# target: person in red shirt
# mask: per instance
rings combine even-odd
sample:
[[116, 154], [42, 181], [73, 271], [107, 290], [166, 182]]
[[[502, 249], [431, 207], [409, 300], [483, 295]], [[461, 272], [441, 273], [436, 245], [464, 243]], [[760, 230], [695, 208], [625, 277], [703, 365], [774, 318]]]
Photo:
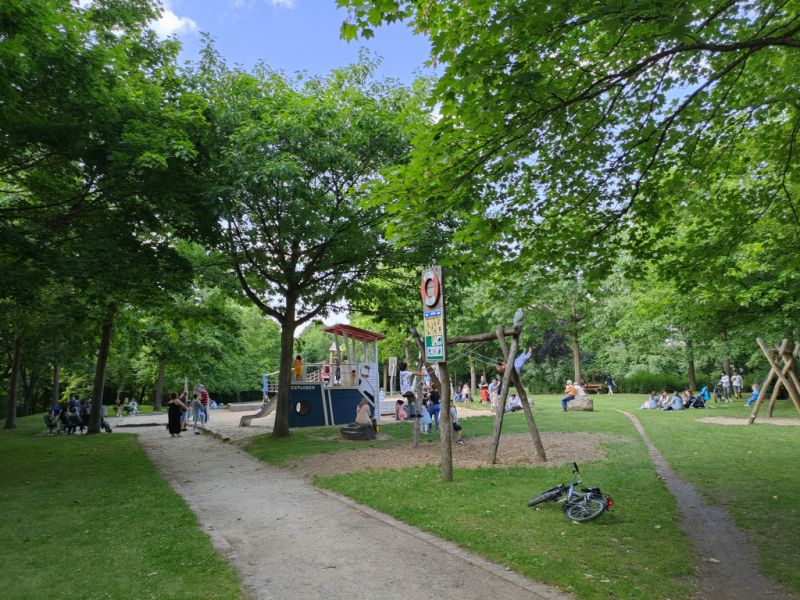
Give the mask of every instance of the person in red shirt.
[[195, 391], [202, 406], [202, 413], [204, 416], [204, 421], [207, 423], [209, 419], [209, 413], [208, 409], [209, 403], [209, 394], [207, 390], [203, 384], [198, 384], [195, 389]]

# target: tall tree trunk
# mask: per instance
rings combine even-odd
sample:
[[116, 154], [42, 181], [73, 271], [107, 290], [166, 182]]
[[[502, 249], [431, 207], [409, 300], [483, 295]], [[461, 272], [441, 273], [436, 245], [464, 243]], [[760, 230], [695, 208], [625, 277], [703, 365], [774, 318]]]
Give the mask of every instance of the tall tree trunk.
[[387, 394], [389, 389], [388, 380], [388, 363], [384, 362], [383, 367], [383, 389]]
[[58, 403], [60, 399], [60, 367], [58, 362], [53, 362], [53, 380], [52, 401], [52, 405]]
[[23, 367], [21, 370], [22, 377], [23, 399], [23, 415], [28, 416], [33, 414], [34, 404], [34, 399], [38, 381], [38, 377], [35, 371], [30, 371], [30, 378], [27, 374], [26, 371]]
[[730, 378], [731, 374], [729, 352], [729, 344], [728, 331], [724, 327], [720, 333], [723, 343], [723, 370]]
[[693, 341], [691, 338], [687, 338], [686, 343], [686, 348], [688, 367], [688, 371], [689, 387], [693, 394], [698, 390], [696, 378], [695, 360], [693, 346]]
[[154, 405], [153, 412], [161, 412], [163, 394], [163, 387], [165, 372], [166, 357], [162, 356], [159, 356], [158, 361], [158, 372], [154, 395]]
[[142, 386], [139, 393], [138, 399], [137, 401], [140, 405], [144, 403], [144, 399], [146, 395], [146, 389], [147, 391], [146, 385], [142, 385]]
[[281, 326], [281, 344], [277, 399], [275, 413], [275, 422], [273, 430], [273, 437], [288, 437], [290, 433], [288, 422], [290, 406], [290, 390], [292, 375], [295, 323], [295, 300], [287, 295], [286, 302], [286, 309]]
[[92, 410], [90, 416], [87, 432], [91, 434], [96, 434], [101, 432], [101, 411], [104, 410], [103, 403], [103, 399], [106, 369], [107, 365], [113, 325], [114, 320], [117, 309], [116, 303], [112, 303], [107, 308], [107, 312], [102, 325], [100, 346], [99, 348], [92, 394]]
[[577, 330], [569, 331], [571, 349], [572, 353], [574, 369], [574, 382], [579, 385], [581, 382], [581, 364], [579, 340]]
[[22, 348], [22, 338], [20, 334], [16, 334], [14, 340], [14, 345], [11, 372], [10, 375], [8, 397], [8, 411], [6, 421], [4, 427], [5, 430], [11, 430], [16, 429], [16, 414], [17, 404], [18, 378], [21, 364]]
[[477, 382], [477, 372], [473, 357], [469, 359], [470, 372], [470, 390], [471, 400], [474, 401], [478, 395]]

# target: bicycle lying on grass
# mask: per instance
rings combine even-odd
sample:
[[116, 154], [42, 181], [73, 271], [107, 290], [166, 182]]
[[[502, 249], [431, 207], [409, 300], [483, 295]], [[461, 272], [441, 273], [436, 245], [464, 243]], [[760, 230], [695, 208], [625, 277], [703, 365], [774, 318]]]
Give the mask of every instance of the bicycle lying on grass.
[[603, 494], [599, 487], [589, 488], [583, 487], [580, 478], [578, 465], [573, 462], [573, 473], [577, 480], [569, 484], [561, 484], [546, 491], [530, 500], [527, 505], [532, 507], [545, 502], [564, 502], [564, 514], [571, 520], [577, 522], [584, 522], [593, 520], [597, 518], [613, 506], [613, 500], [608, 494]]

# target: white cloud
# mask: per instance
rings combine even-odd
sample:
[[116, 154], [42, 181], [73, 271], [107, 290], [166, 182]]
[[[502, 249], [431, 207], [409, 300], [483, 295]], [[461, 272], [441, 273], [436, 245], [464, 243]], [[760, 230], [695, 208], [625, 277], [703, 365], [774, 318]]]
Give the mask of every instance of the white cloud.
[[165, 38], [172, 35], [178, 35], [198, 31], [198, 25], [193, 19], [175, 14], [165, 2], [161, 16], [158, 20], [152, 23], [151, 27], [160, 38]]
[[290, 9], [294, 8], [296, 4], [296, 0], [266, 0], [268, 4], [279, 8]]

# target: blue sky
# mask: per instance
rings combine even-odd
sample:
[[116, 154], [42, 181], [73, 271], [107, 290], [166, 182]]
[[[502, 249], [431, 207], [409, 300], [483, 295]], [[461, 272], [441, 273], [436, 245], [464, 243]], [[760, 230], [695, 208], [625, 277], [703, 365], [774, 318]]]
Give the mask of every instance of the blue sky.
[[408, 84], [419, 74], [432, 75], [434, 71], [423, 64], [428, 57], [429, 43], [425, 38], [413, 35], [407, 26], [400, 24], [378, 28], [373, 39], [347, 43], [339, 38], [339, 28], [346, 15], [345, 11], [337, 8], [335, 0], [162, 0], [165, 9], [161, 19], [152, 26], [161, 36], [176, 35], [183, 45], [182, 60], [197, 60], [200, 44], [200, 32], [207, 32], [215, 38], [217, 49], [229, 64], [239, 64], [249, 68], [261, 59], [272, 67], [290, 72], [307, 71], [312, 74], [324, 74], [334, 68], [355, 62], [360, 47], [365, 47], [384, 59], [378, 71], [379, 76], [396, 78]]

